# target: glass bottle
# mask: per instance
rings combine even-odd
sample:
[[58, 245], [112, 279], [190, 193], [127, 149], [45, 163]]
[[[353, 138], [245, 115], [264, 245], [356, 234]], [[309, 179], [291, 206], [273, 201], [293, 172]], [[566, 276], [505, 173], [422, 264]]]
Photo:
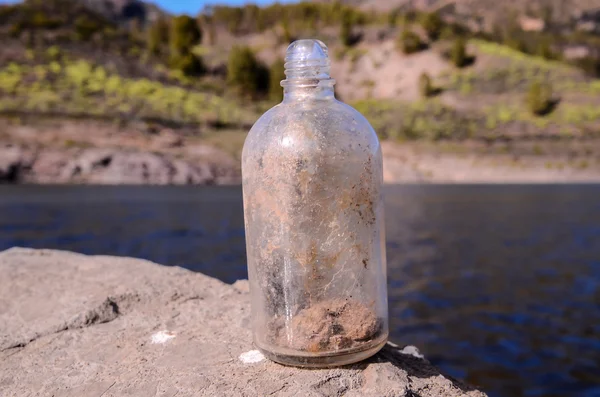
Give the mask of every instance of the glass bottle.
[[378, 138], [367, 120], [355, 110], [335, 99], [327, 47], [319, 40], [299, 40], [289, 45], [286, 55], [283, 102], [266, 112], [253, 126], [244, 144], [242, 162], [245, 223], [254, 338], [255, 345], [269, 358], [282, 364], [310, 367], [323, 367], [349, 364], [372, 356], [386, 343], [388, 335], [388, 322], [384, 220], [382, 196], [382, 156]]

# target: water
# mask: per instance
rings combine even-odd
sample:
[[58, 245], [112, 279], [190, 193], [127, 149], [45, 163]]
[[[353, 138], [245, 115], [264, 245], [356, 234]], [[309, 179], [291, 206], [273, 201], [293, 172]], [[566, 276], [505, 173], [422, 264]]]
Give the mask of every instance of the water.
[[[493, 396], [562, 396], [585, 397], [600, 396], [600, 186], [415, 186], [386, 188], [386, 211], [391, 326], [391, 339], [401, 344], [415, 344], [445, 373], [477, 385]], [[14, 246], [63, 249], [92, 254], [123, 255], [146, 258], [162, 264], [183, 266], [231, 282], [246, 276], [241, 189], [193, 187], [178, 188], [124, 187], [0, 187], [0, 250]]]

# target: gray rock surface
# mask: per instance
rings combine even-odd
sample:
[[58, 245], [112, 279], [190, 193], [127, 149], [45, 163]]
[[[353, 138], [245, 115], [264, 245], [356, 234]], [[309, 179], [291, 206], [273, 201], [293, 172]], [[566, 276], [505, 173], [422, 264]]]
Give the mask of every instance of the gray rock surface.
[[173, 267], [164, 267], [139, 259], [97, 256], [93, 257], [65, 252], [16, 248], [0, 253], [0, 396], [162, 396], [319, 396], [376, 397], [486, 396], [466, 385], [443, 376], [411, 347], [402, 350], [390, 343], [376, 356], [362, 363], [337, 369], [307, 370], [282, 366], [268, 361], [255, 351], [251, 341], [248, 283], [243, 281], [228, 285], [204, 275]]
[[66, 184], [70, 183], [115, 185], [122, 184], [137, 185], [141, 184], [160, 185], [195, 185], [240, 183], [239, 173], [233, 160], [222, 159], [217, 162], [195, 158], [185, 160], [161, 153], [126, 150], [89, 148], [83, 149], [58, 149], [54, 148], [36, 149], [13, 146], [0, 146], [0, 183], [41, 183]]

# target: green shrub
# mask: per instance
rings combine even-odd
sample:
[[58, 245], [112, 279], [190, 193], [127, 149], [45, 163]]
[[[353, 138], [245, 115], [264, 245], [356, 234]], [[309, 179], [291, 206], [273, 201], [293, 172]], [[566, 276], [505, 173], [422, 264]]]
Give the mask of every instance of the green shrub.
[[51, 46], [46, 50], [46, 54], [50, 60], [54, 61], [58, 60], [61, 56], [61, 49], [57, 46]]
[[341, 40], [344, 46], [352, 46], [354, 43], [354, 37], [352, 32], [353, 24], [352, 18], [350, 12], [345, 12], [342, 18], [341, 28], [340, 35]]
[[287, 44], [291, 43], [293, 40], [293, 35], [292, 35], [289, 23], [287, 19], [285, 19], [282, 21], [283, 41], [286, 45]]
[[553, 60], [557, 59], [557, 56], [552, 49], [551, 44], [548, 40], [542, 40], [537, 46], [536, 51], [536, 55], [549, 60]]
[[269, 72], [263, 64], [259, 62], [250, 48], [246, 47], [236, 47], [231, 50], [228, 61], [228, 66], [227, 79], [228, 83], [240, 91], [241, 94], [255, 97], [263, 95], [267, 90], [269, 82]]
[[282, 100], [283, 96], [283, 90], [280, 84], [282, 80], [285, 80], [284, 59], [279, 58], [271, 65], [269, 73], [269, 96], [271, 100], [278, 102]]
[[525, 41], [521, 37], [517, 37], [511, 34], [508, 34], [503, 43], [507, 46], [512, 49], [523, 53], [527, 53], [527, 45]]
[[419, 91], [421, 95], [425, 98], [431, 97], [431, 96], [435, 95], [435, 91], [436, 91], [433, 86], [432, 83], [431, 77], [425, 72], [420, 75], [419, 80]]
[[202, 59], [191, 53], [188, 53], [184, 55], [176, 55], [171, 57], [170, 62], [170, 67], [173, 69], [180, 70], [184, 75], [189, 76], [198, 76], [202, 75], [206, 72], [206, 68], [203, 62], [202, 63]]
[[169, 25], [166, 19], [162, 18], [158, 18], [150, 27], [148, 30], [147, 44], [148, 50], [151, 54], [156, 55], [160, 55], [164, 46], [169, 40]]
[[48, 30], [56, 29], [62, 25], [62, 21], [60, 19], [52, 18], [48, 16], [43, 11], [38, 11], [33, 14], [30, 18], [30, 24], [32, 28], [37, 29], [50, 29]]
[[466, 43], [464, 37], [458, 37], [454, 42], [451, 53], [451, 58], [452, 62], [456, 67], [461, 68], [467, 65], [468, 61], [466, 50]]
[[388, 13], [387, 18], [388, 27], [393, 28], [397, 26], [400, 13], [398, 9], [395, 9]]
[[179, 55], [187, 55], [192, 49], [196, 45], [202, 40], [202, 33], [196, 21], [190, 17], [185, 15], [181, 15], [173, 19], [171, 24], [170, 41], [170, 50], [172, 56]]
[[422, 50], [427, 47], [422, 41], [420, 37], [415, 33], [409, 30], [404, 30], [401, 34], [399, 38], [398, 45], [402, 52], [406, 54], [412, 54]]
[[576, 65], [584, 71], [588, 76], [596, 78], [600, 78], [600, 58], [586, 57], [576, 62]]
[[531, 113], [537, 116], [543, 116], [552, 112], [554, 105], [552, 98], [552, 88], [550, 84], [546, 82], [543, 83], [535, 80], [529, 87], [527, 98], [527, 105]]
[[101, 30], [102, 28], [98, 22], [92, 19], [86, 15], [81, 15], [75, 20], [74, 24], [76, 33], [79, 40], [86, 41], [90, 40], [93, 35], [97, 32]]
[[436, 40], [439, 38], [443, 28], [444, 28], [444, 23], [438, 13], [434, 12], [425, 15], [422, 21], [422, 25], [426, 32], [430, 40]]

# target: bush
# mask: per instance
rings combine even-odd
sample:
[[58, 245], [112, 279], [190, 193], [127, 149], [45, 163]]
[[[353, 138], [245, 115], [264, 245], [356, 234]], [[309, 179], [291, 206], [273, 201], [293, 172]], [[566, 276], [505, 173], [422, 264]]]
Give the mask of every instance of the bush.
[[38, 11], [31, 16], [30, 22], [32, 29], [50, 29], [48, 30], [56, 29], [61, 26], [63, 22], [59, 19], [51, 18], [44, 13], [45, 12]]
[[147, 44], [148, 50], [151, 54], [156, 55], [160, 55], [162, 51], [163, 45], [169, 41], [169, 25], [167, 21], [163, 18], [158, 18], [150, 27], [148, 30]]
[[421, 95], [425, 98], [427, 98], [435, 95], [436, 90], [433, 88], [431, 77], [425, 72], [420, 75], [419, 80], [419, 91]]
[[76, 19], [74, 23], [78, 39], [84, 41], [88, 41], [94, 34], [102, 29], [102, 28], [98, 22], [92, 19], [85, 15], [82, 15]]
[[551, 60], [555, 60], [558, 58], [557, 56], [552, 49], [551, 44], [548, 40], [542, 40], [537, 46], [536, 51], [536, 55], [537, 55], [545, 59]]
[[527, 97], [527, 105], [531, 113], [537, 116], [543, 116], [552, 112], [554, 105], [552, 98], [552, 86], [548, 83], [543, 83], [536, 81], [530, 85]]
[[409, 30], [404, 30], [400, 36], [398, 44], [402, 52], [408, 55], [414, 53], [418, 52], [426, 48], [426, 45], [422, 41], [420, 37], [415, 33]]
[[53, 61], [55, 61], [59, 60], [61, 56], [61, 52], [60, 47], [56, 46], [51, 46], [46, 50], [46, 54], [49, 59]]
[[204, 64], [200, 58], [191, 53], [183, 55], [177, 55], [172, 57], [170, 63], [171, 68], [182, 71], [184, 75], [189, 76], [198, 76], [202, 75], [206, 72], [206, 68]]
[[279, 58], [272, 64], [269, 73], [269, 96], [271, 100], [279, 102], [283, 99], [283, 90], [280, 84], [282, 80], [285, 80], [284, 59]]
[[174, 18], [171, 24], [170, 41], [170, 50], [172, 56], [179, 55], [186, 55], [191, 51], [193, 47], [201, 41], [202, 37], [202, 33], [196, 21], [190, 17], [185, 15]]
[[576, 65], [584, 71], [588, 76], [596, 78], [600, 78], [600, 58], [587, 57], [576, 61]]
[[293, 37], [290, 28], [289, 23], [287, 19], [285, 19], [282, 21], [283, 41], [285, 44], [289, 44], [293, 41]]
[[436, 40], [439, 38], [442, 31], [444, 27], [444, 23], [438, 13], [433, 12], [428, 14], [423, 18], [422, 25], [426, 32], [430, 40]]
[[246, 47], [234, 47], [231, 51], [229, 57], [227, 79], [228, 83], [238, 89], [242, 95], [247, 95], [253, 97], [261, 96], [267, 91], [269, 80], [269, 73], [265, 66], [259, 62], [250, 48]]
[[352, 31], [353, 23], [351, 15], [349, 12], [345, 12], [342, 18], [340, 38], [344, 46], [351, 46], [354, 44], [354, 40]]
[[451, 61], [456, 67], [461, 68], [468, 64], [468, 59], [466, 51], [466, 40], [462, 37], [458, 37], [454, 42], [451, 52]]

